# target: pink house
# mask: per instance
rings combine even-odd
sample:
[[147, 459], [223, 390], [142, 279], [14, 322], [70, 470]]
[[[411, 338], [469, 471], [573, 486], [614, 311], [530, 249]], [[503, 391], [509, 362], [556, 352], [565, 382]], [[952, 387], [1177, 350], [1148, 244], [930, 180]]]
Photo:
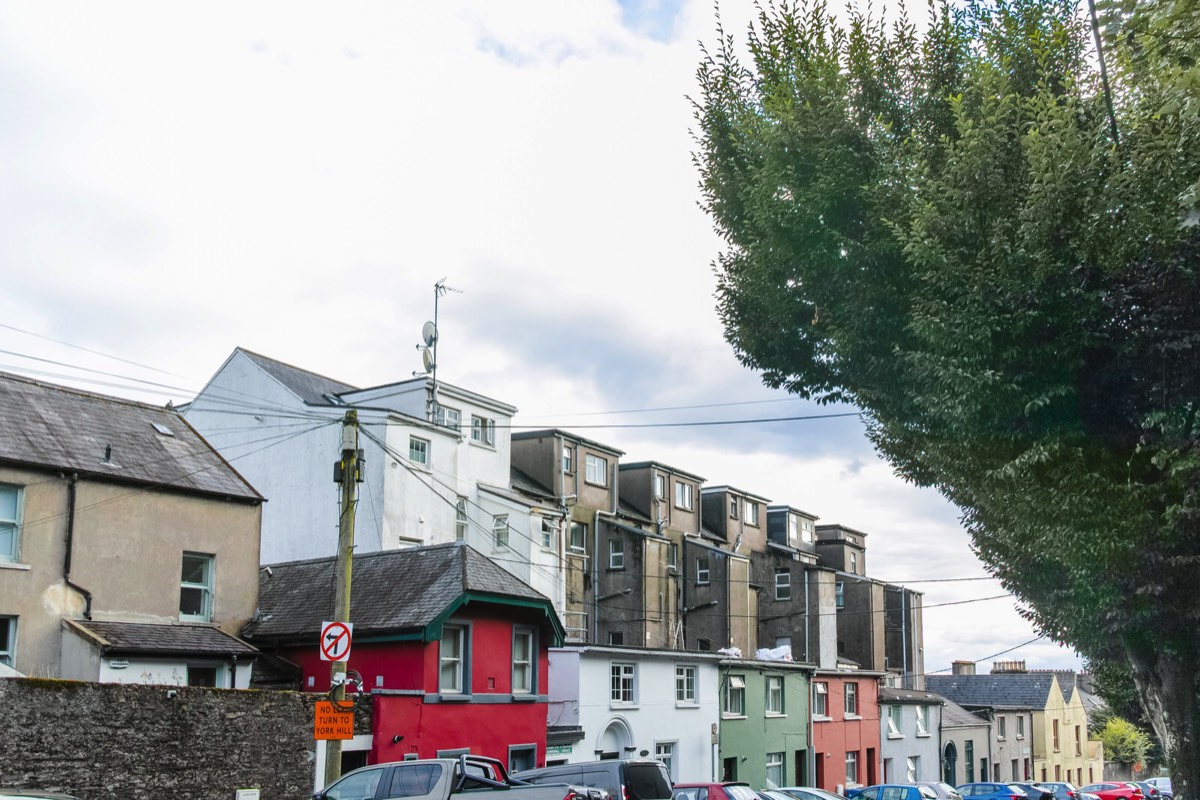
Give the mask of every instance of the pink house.
[[883, 674], [875, 672], [818, 670], [813, 677], [812, 724], [812, 746], [814, 753], [813, 786], [840, 793], [842, 789], [875, 784], [880, 780], [880, 746], [881, 728], [877, 686]]

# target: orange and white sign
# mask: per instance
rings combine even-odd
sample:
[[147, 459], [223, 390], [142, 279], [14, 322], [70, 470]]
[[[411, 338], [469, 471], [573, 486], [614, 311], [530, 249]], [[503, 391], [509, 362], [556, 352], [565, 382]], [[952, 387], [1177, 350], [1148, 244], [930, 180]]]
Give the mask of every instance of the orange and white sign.
[[354, 735], [354, 716], [352, 711], [338, 711], [330, 701], [318, 701], [315, 706], [314, 727], [314, 740], [345, 740], [352, 739]]

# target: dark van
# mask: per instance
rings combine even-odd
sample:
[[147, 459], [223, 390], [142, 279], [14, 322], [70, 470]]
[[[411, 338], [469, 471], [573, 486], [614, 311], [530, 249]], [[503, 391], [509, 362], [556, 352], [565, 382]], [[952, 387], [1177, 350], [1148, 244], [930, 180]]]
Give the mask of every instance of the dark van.
[[518, 772], [510, 776], [515, 780], [533, 783], [565, 783], [573, 785], [601, 788], [607, 791], [611, 800], [672, 800], [672, 784], [666, 768], [661, 762], [651, 759], [614, 759], [558, 765]]

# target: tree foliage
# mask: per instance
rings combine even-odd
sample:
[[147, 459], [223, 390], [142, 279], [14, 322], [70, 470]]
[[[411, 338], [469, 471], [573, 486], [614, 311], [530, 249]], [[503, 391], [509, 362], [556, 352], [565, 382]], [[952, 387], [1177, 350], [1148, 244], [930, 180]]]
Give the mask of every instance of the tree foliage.
[[727, 245], [716, 261], [719, 313], [737, 357], [770, 384], [822, 402], [847, 401], [862, 409], [872, 441], [903, 477], [937, 489], [958, 506], [975, 550], [1010, 590], [1039, 630], [1093, 658], [1118, 658], [1130, 665], [1144, 704], [1169, 752], [1191, 765], [1184, 782], [1200, 778], [1200, 640], [1200, 453], [1196, 417], [1200, 394], [1200, 231], [1195, 211], [1200, 175], [1200, 113], [1186, 52], [1147, 44], [1189, 32], [1193, 4], [1156, 0], [1103, 8], [1111, 90], [1106, 96], [1095, 67], [1087, 15], [1065, 0], [976, 0], [932, 6], [923, 33], [903, 14], [891, 22], [854, 11], [840, 24], [822, 2], [762, 5], [742, 44], [722, 29], [698, 70], [696, 157], [707, 209]]
[[1105, 760], [1124, 765], [1145, 764], [1150, 742], [1148, 735], [1128, 721], [1119, 717], [1112, 716], [1108, 718], [1099, 735], [1104, 747]]

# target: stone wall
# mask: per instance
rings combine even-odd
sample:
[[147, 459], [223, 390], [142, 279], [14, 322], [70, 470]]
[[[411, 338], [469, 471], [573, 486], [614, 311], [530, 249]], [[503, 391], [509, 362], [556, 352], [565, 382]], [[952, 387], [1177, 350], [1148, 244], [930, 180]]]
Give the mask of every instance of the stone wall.
[[[5, 718], [0, 731], [0, 785], [60, 791], [85, 800], [164, 800], [233, 800], [238, 789], [259, 789], [261, 800], [293, 800], [311, 797], [314, 771], [313, 706], [325, 696], [295, 692], [110, 684], [26, 678], [0, 678], [0, 702]], [[369, 733], [370, 711], [361, 707], [355, 714], [356, 732]]]

